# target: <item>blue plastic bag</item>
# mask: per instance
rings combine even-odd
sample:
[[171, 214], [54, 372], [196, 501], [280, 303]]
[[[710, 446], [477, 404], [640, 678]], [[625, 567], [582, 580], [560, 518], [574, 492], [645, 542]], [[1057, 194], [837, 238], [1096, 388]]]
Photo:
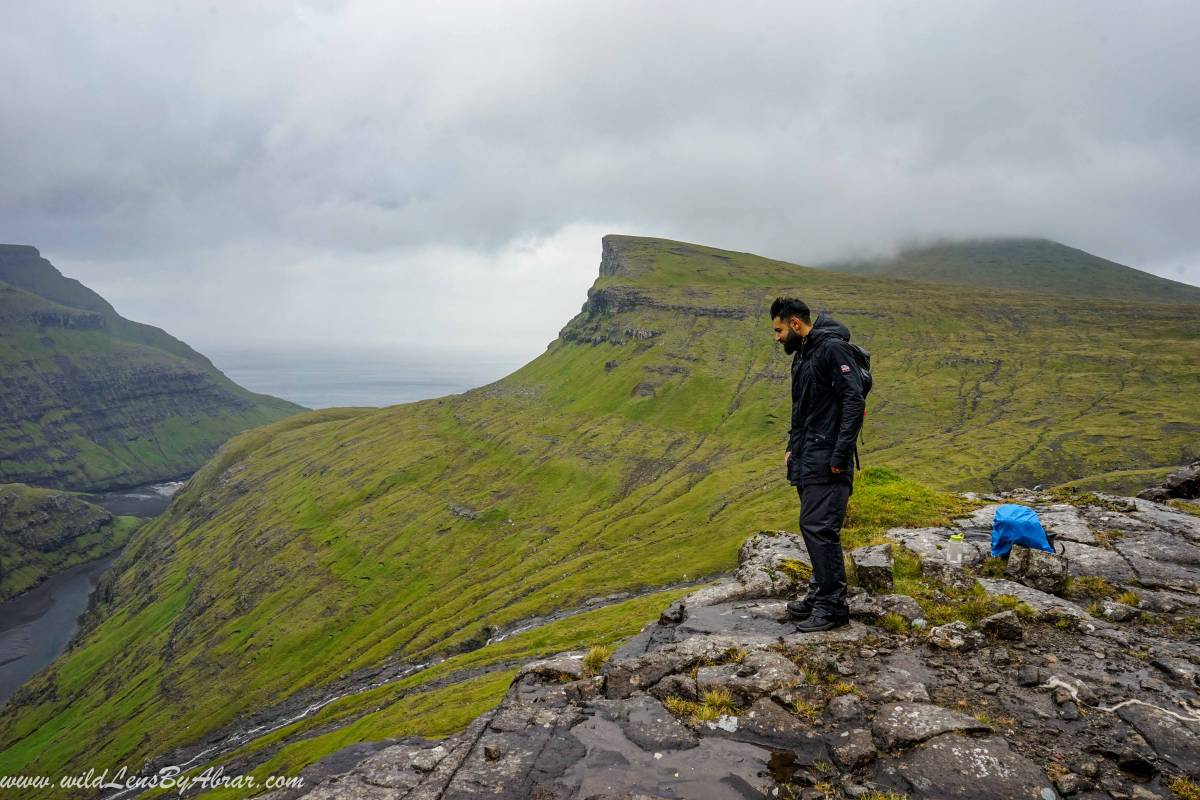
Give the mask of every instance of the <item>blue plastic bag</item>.
[[993, 524], [991, 556], [996, 557], [1004, 557], [1008, 555], [1013, 545], [1020, 545], [1049, 552], [1054, 552], [1037, 514], [1033, 509], [1018, 504], [1004, 504], [997, 508]]

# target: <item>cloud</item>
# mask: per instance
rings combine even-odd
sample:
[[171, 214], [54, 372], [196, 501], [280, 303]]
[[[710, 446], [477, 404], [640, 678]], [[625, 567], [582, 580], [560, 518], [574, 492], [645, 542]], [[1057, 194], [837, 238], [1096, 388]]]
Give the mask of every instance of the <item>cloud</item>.
[[547, 237], [528, 236], [487, 252], [442, 244], [366, 252], [279, 246], [265, 252], [256, 245], [226, 245], [178, 254], [170, 269], [155, 271], [142, 261], [76, 261], [79, 273], [96, 275], [106, 297], [122, 298], [115, 308], [125, 316], [158, 324], [201, 350], [240, 348], [310, 349], [369, 346], [443, 353], [458, 360], [493, 360], [515, 367], [544, 350], [564, 323], [578, 312], [598, 271], [600, 237], [612, 226], [574, 223]]
[[64, 270], [97, 288], [130, 316], [165, 325], [186, 338], [280, 340], [334, 334], [364, 342], [436, 338], [454, 323], [464, 296], [491, 304], [523, 354], [554, 335], [597, 270], [600, 233], [611, 230], [681, 238], [807, 263], [882, 251], [902, 240], [943, 235], [1039, 234], [1141, 268], [1200, 284], [1200, 99], [1191, 84], [1200, 62], [1190, 36], [1200, 19], [1195, 3], [1041, 2], [744, 3], [620, 2], [173, 4], [90, 1], [10, 5], [0, 30], [0, 66], [6, 78], [5, 125], [0, 126], [0, 240], [35, 243]]

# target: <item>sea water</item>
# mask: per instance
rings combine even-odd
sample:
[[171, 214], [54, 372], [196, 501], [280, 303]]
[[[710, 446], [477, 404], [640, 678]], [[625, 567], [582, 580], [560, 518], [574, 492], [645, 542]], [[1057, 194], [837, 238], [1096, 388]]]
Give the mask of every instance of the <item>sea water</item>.
[[312, 409], [353, 406], [382, 407], [459, 393], [495, 381], [519, 367], [526, 359], [480, 354], [469, 350], [449, 351], [391, 350], [376, 348], [317, 349], [206, 348], [205, 353], [216, 366], [236, 383], [252, 391], [280, 397]]

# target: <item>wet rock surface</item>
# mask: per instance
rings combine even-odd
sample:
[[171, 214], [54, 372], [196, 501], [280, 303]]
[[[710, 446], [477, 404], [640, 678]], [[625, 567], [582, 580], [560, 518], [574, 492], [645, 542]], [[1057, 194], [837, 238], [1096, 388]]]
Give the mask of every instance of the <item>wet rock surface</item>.
[[[1075, 579], [1101, 576], [1101, 596], [1080, 596], [1055, 584], [1040, 583], [1060, 593], [980, 573], [983, 551], [973, 546], [961, 574], [979, 585], [972, 597], [1008, 601], [1008, 609], [955, 620], [909, 596], [858, 591], [851, 625], [817, 634], [798, 634], [782, 605], [804, 586], [807, 559], [797, 536], [758, 534], [746, 543], [736, 578], [687, 596], [614, 653], [597, 677], [583, 678], [581, 653], [567, 653], [523, 667], [500, 705], [457, 735], [436, 743], [417, 739], [349, 753], [309, 773], [321, 780], [303, 791], [270, 795], [273, 800], [308, 798], [562, 798], [848, 798], [889, 791], [910, 798], [1169, 798], [1171, 779], [1200, 774], [1200, 603], [1194, 587], [1200, 575], [1200, 527], [1181, 513], [1150, 502], [1100, 496], [1098, 505], [1069, 506], [1028, 493], [1017, 500], [1044, 509], [1069, 574]], [[943, 559], [938, 542], [950, 529], [891, 532], [929, 560]], [[1072, 552], [1090, 553], [1084, 563], [1125, 567], [1078, 573]], [[986, 506], [959, 528], [984, 524]]]
[[1043, 798], [1051, 800], [1058, 797], [1052, 782], [1038, 765], [1012, 749], [1007, 741], [1002, 737], [970, 738], [947, 734], [928, 741], [908, 754], [881, 765], [879, 773], [880, 782], [919, 797], [941, 800], [958, 800], [965, 798]]
[[960, 712], [927, 703], [899, 703], [883, 706], [877, 711], [872, 727], [872, 732], [881, 749], [891, 750], [921, 742], [940, 734], [951, 732], [986, 732], [990, 729], [976, 719]]
[[686, 750], [699, 745], [699, 737], [675, 717], [656, 698], [639, 694], [627, 700], [621, 701], [596, 700], [590, 705], [601, 717], [616, 724], [621, 730], [624, 737], [644, 750], [652, 752], [667, 750]]

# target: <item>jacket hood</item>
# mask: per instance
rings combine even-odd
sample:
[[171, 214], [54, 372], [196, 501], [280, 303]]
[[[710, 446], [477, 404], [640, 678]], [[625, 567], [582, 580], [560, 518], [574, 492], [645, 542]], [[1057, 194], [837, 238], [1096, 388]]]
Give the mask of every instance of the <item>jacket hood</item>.
[[821, 311], [814, 322], [812, 329], [806, 338], [806, 347], [811, 348], [830, 335], [850, 342], [851, 333], [847, 327]]

